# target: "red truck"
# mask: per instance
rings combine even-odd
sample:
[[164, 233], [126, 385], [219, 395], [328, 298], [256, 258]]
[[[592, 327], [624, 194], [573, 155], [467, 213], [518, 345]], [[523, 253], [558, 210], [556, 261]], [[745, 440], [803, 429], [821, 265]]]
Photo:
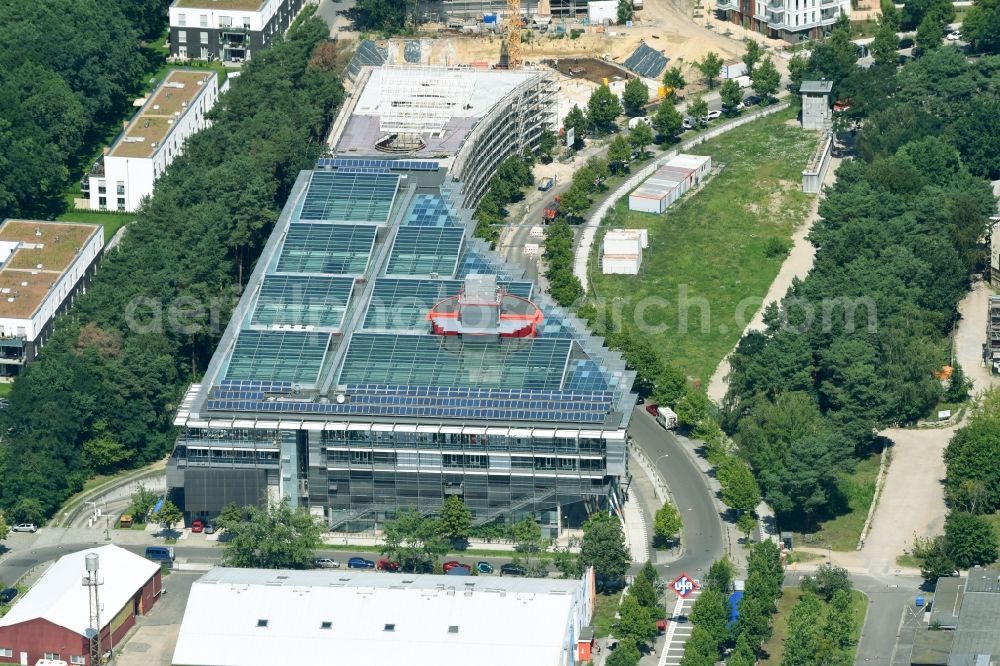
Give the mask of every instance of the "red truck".
[[543, 209], [542, 216], [542, 220], [547, 223], [556, 219], [560, 205], [561, 199], [560, 195], [556, 195], [553, 204]]

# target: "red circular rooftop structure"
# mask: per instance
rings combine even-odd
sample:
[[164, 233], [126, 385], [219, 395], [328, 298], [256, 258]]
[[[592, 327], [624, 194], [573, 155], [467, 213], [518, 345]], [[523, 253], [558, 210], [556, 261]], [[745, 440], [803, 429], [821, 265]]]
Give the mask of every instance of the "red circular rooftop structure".
[[509, 293], [501, 286], [497, 286], [496, 275], [469, 275], [465, 279], [459, 294], [440, 301], [428, 312], [427, 318], [431, 323], [433, 333], [440, 335], [461, 335], [490, 336], [520, 338], [536, 336], [538, 326], [543, 320], [543, 314], [535, 304], [527, 299]]

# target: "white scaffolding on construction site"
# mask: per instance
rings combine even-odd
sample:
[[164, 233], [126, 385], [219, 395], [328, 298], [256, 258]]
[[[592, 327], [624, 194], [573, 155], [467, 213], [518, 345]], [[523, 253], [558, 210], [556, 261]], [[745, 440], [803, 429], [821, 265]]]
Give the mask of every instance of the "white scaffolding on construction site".
[[392, 67], [393, 73], [383, 77], [378, 106], [381, 131], [386, 133], [409, 134], [440, 133], [456, 111], [466, 106], [472, 87], [464, 75], [468, 70], [438, 67]]

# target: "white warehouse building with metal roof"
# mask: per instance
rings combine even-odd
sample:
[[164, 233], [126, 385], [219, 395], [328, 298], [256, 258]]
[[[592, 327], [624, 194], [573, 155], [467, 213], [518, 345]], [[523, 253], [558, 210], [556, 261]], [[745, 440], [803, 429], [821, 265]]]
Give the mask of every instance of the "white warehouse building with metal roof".
[[313, 570], [309, 571], [215, 568], [193, 583], [172, 660], [174, 666], [271, 666], [275, 664], [307, 664], [331, 661], [346, 664], [406, 664], [410, 666], [506, 666], [511, 663], [535, 666], [573, 666], [589, 658], [590, 639], [584, 629], [590, 624], [594, 598], [594, 581], [592, 568], [580, 580], [563, 580], [498, 577], [459, 578], [452, 576]]

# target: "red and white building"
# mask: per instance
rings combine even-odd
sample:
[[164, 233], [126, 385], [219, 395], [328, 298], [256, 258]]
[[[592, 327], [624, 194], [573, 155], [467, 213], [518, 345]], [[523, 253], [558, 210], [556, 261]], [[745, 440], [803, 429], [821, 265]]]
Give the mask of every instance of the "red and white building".
[[95, 553], [99, 559], [99, 574], [102, 584], [98, 587], [101, 627], [100, 636], [102, 653], [106, 653], [119, 643], [134, 625], [136, 616], [147, 614], [159, 597], [162, 589], [160, 565], [114, 545], [108, 545], [65, 555], [53, 564], [24, 596], [0, 620], [0, 663], [32, 665], [43, 659], [63, 662], [73, 665], [90, 666], [88, 631], [90, 624], [89, 588], [82, 584], [87, 573], [85, 559], [88, 554]]

